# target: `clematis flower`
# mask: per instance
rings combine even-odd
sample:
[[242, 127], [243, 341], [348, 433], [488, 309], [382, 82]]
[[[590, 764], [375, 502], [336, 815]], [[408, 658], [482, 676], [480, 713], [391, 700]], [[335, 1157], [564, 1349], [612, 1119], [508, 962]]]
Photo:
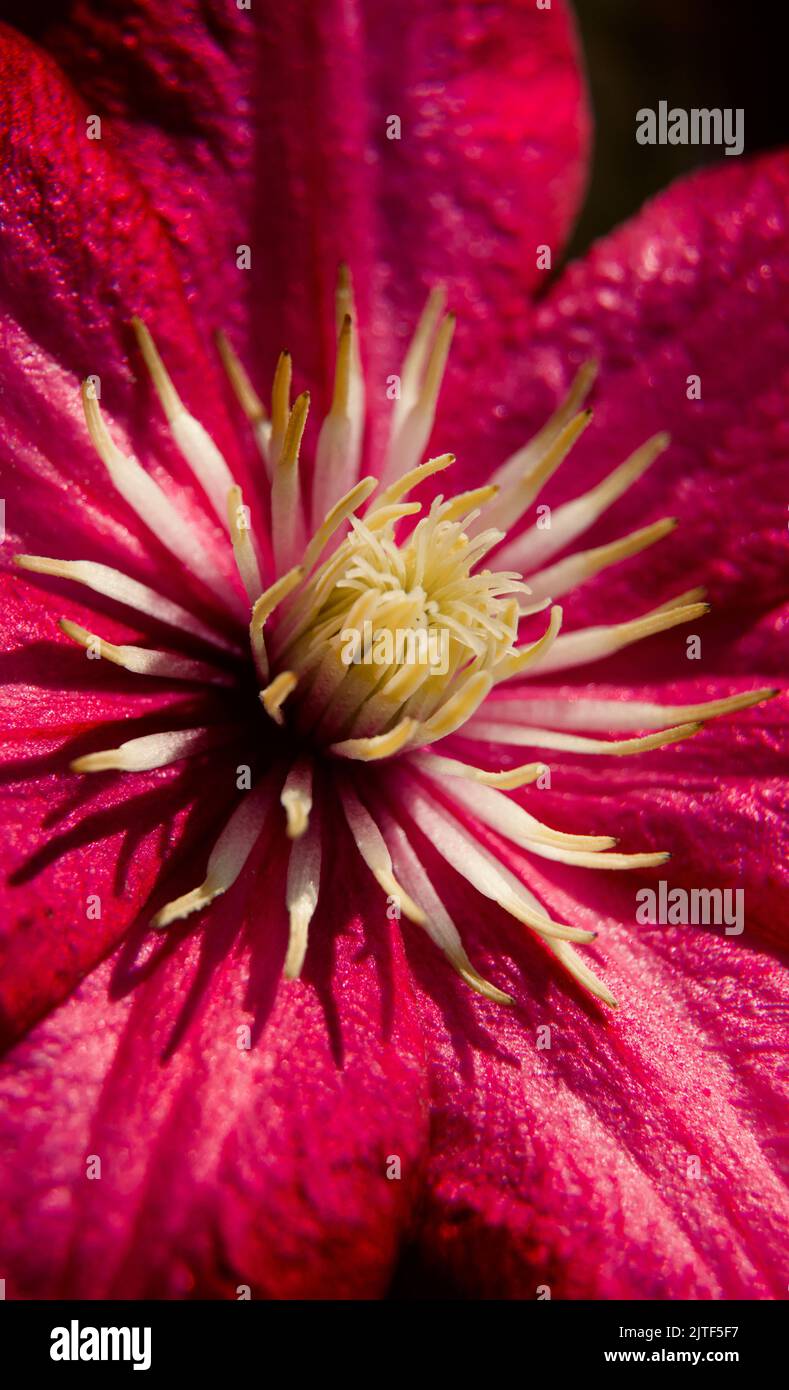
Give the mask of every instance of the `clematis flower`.
[[[435, 1286], [477, 1296], [774, 1297], [785, 1285], [779, 1240], [787, 1205], [776, 1158], [782, 1077], [775, 1030], [787, 991], [778, 957], [784, 865], [782, 668], [788, 160], [777, 153], [680, 182], [540, 296], [539, 246], [558, 255], [579, 202], [589, 123], [571, 20], [563, 7], [403, 7], [281, 4], [261, 18], [219, 7], [125, 5], [118, 17], [86, 2], [29, 38], [2, 30], [4, 483], [8, 563], [3, 574], [6, 705], [2, 1126], [12, 1154], [1, 1193], [8, 1297], [377, 1296], [387, 1291], [400, 1253]], [[747, 934], [635, 922], [636, 892], [672, 852], [671, 883], [745, 889]]]

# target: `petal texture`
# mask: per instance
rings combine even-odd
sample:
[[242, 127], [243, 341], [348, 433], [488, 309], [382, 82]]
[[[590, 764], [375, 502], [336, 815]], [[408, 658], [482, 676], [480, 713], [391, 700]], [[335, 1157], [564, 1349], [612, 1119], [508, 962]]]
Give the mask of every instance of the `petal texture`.
[[418, 1256], [428, 1271], [473, 1297], [537, 1298], [548, 1288], [553, 1298], [774, 1298], [786, 1291], [781, 1255], [788, 1203], [781, 1168], [787, 1097], [780, 1020], [786, 1016], [786, 970], [774, 957], [711, 928], [636, 925], [635, 885], [624, 887], [605, 876], [544, 875], [529, 867], [527, 880], [555, 915], [602, 933], [587, 954], [623, 1003], [618, 1015], [603, 1020], [594, 1007], [571, 997], [535, 952], [529, 956], [501, 923], [475, 921], [459, 902], [456, 919], [481, 968], [520, 1001], [511, 1012], [457, 997], [432, 975], [432, 962], [417, 960], [416, 969], [438, 1004], [425, 1014], [431, 1064], [434, 1123], [425, 1217], [417, 1236]]
[[[427, 1126], [420, 1032], [401, 949], [382, 911], [369, 925], [375, 946], [360, 958], [361, 941], [351, 912], [337, 937], [322, 929], [307, 981], [279, 988], [287, 930], [278, 903], [282, 865], [269, 862], [264, 878], [248, 875], [206, 919], [206, 932], [165, 951], [152, 971], [128, 953], [106, 963], [7, 1060], [2, 1108], [5, 1145], [16, 1151], [3, 1195], [3, 1251], [9, 1296], [238, 1297], [245, 1284], [253, 1297], [374, 1297], [383, 1294], [418, 1184]], [[348, 903], [348, 873], [331, 886]], [[91, 1155], [101, 1160], [101, 1180], [90, 1181]]]
[[[399, 369], [403, 344], [430, 284], [443, 281], [462, 320], [456, 352], [466, 374], [513, 345], [522, 332], [525, 297], [541, 280], [535, 247], [548, 242], [556, 257], [571, 226], [583, 186], [589, 142], [589, 121], [573, 23], [563, 2], [541, 11], [526, 0], [507, 5], [408, 0], [396, 17], [374, 0], [333, 0], [318, 7], [303, 0], [247, 13], [221, 4], [179, 0], [164, 13], [148, 0], [125, 0], [112, 11], [83, 0], [65, 25], [39, 26], [39, 33], [96, 110], [105, 113], [172, 233], [196, 308], [213, 327], [238, 321], [241, 297], [254, 300], [254, 342], [269, 373], [280, 348], [289, 348], [306, 383], [329, 392], [333, 354], [333, 293], [338, 261], [349, 260], [356, 278], [375, 417], [387, 415], [386, 377]], [[236, 270], [236, 245], [252, 246], [252, 277]], [[469, 394], [458, 376], [457, 396]]]
[[[501, 382], [500, 399], [510, 403], [513, 448], [524, 440], [565, 388], [575, 364], [593, 356], [601, 362], [600, 376], [592, 397], [596, 418], [544, 497], [550, 504], [585, 491], [647, 437], [665, 428], [673, 435], [670, 449], [583, 541], [594, 545], [667, 514], [679, 517], [679, 531], [650, 554], [649, 562], [632, 561], [588, 584], [567, 610], [572, 626], [593, 614], [598, 622], [611, 605], [665, 596], [700, 583], [709, 585], [711, 597], [757, 613], [784, 599], [789, 568], [784, 494], [789, 448], [785, 411], [789, 349], [789, 239], [787, 224], [788, 155], [783, 151], [748, 162], [732, 161], [674, 184], [564, 274], [537, 313], [525, 358], [529, 372], [513, 361], [511, 380]], [[687, 396], [695, 376], [700, 378], [700, 400]]]
[[[135, 312], [148, 320], [167, 356], [179, 362], [178, 386], [220, 445], [232, 457], [237, 445], [226, 418], [223, 391], [189, 313], [179, 273], [164, 228], [119, 154], [109, 129], [91, 139], [90, 115], [50, 58], [5, 26], [0, 27], [1, 190], [4, 212], [0, 241], [0, 363], [5, 450], [6, 529], [40, 554], [60, 539], [56, 554], [118, 562], [120, 554], [139, 566], [142, 554], [156, 555], [148, 534], [121, 503], [89, 441], [79, 391], [81, 380], [92, 375], [117, 443], [178, 492], [179, 505], [202, 530], [207, 551], [217, 546], [216, 528], [203, 516], [208, 506], [168, 437], [152, 390], [141, 385], [144, 373], [128, 322]], [[64, 489], [69, 489], [74, 522], [65, 532], [59, 518]], [[146, 559], [150, 582], [163, 565]]]
[[[584, 828], [622, 838], [622, 847], [670, 850], [672, 856], [661, 876], [677, 887], [725, 887], [744, 890], [749, 940], [762, 938], [778, 948], [789, 945], [785, 907], [789, 883], [789, 761], [787, 755], [787, 699], [785, 694], [749, 711], [713, 720], [689, 741], [636, 757], [587, 757], [552, 751], [545, 755], [552, 766], [552, 787], [524, 801], [533, 812], [564, 829]], [[613, 700], [626, 709], [633, 702], [653, 699], [663, 704], [718, 698], [771, 683], [770, 677], [700, 679], [637, 689], [620, 686], [535, 688], [512, 700], [524, 724], [539, 722], [548, 703], [560, 702], [568, 719], [589, 700]], [[517, 763], [529, 750], [488, 746], [483, 756], [499, 765]], [[471, 762], [482, 751], [466, 744], [463, 751]], [[566, 727], [583, 729], [580, 716]], [[530, 700], [537, 712], [530, 716]]]
[[[81, 0], [68, 8], [67, 20], [55, 12], [44, 26], [36, 16], [35, 36], [54, 56], [92, 111], [99, 114], [165, 222], [194, 313], [209, 328], [222, 324], [237, 334], [248, 327], [249, 299], [248, 276], [237, 268], [236, 246], [250, 241], [256, 117], [250, 94], [254, 84], [256, 53], [253, 10], [211, 0], [178, 0], [164, 10], [148, 0], [121, 0], [111, 8]], [[31, 16], [21, 14], [13, 20], [24, 29]]]

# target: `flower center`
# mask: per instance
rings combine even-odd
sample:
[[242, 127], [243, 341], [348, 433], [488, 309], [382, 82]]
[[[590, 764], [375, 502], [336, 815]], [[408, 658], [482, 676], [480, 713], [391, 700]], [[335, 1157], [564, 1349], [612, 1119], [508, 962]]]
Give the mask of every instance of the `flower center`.
[[[517, 574], [477, 568], [488, 551], [502, 540], [502, 533], [490, 527], [473, 536], [468, 533], [480, 514], [464, 497], [446, 500], [440, 495], [405, 537], [398, 538], [420, 506], [398, 501], [406, 489], [394, 488], [362, 520], [352, 516], [350, 532], [287, 606], [271, 643], [272, 671], [291, 671], [296, 681], [286, 720], [319, 747], [350, 740], [386, 738], [391, 753], [442, 707], [459, 670], [465, 677], [444, 727], [456, 726], [474, 709], [479, 689], [486, 688], [503, 659], [514, 654], [519, 617], [517, 594], [527, 590]], [[453, 462], [449, 455], [433, 462], [436, 470]]]
[[[403, 363], [380, 477], [360, 477], [364, 392], [349, 276], [341, 270], [337, 294], [337, 357], [332, 405], [319, 433], [311, 488], [301, 479], [299, 455], [309, 404], [306, 392], [291, 404], [291, 358], [280, 355], [267, 412], [228, 342], [220, 337], [220, 352], [259, 447], [268, 534], [254, 532], [241, 492], [214, 441], [185, 407], [145, 325], [135, 322], [138, 341], [175, 441], [233, 546], [210, 553], [174, 498], [114, 442], [89, 381], [82, 388], [87, 429], [115, 487], [153, 536], [236, 620], [235, 639], [198, 605], [197, 613], [103, 563], [17, 555], [22, 569], [76, 582], [201, 645], [201, 659], [177, 650], [114, 644], [63, 618], [63, 632], [96, 656], [148, 677], [235, 690], [220, 722], [207, 710], [203, 725], [141, 736], [74, 760], [78, 773], [149, 770], [220, 747], [235, 738], [250, 651], [259, 698], [274, 736], [265, 750], [252, 732], [256, 771], [210, 854], [202, 883], [160, 909], [153, 924], [162, 928], [204, 907], [233, 884], [274, 814], [285, 810], [289, 849], [286, 898], [291, 930], [284, 974], [299, 975], [321, 883], [322, 821], [339, 810], [366, 866], [401, 914], [425, 929], [472, 988], [501, 1003], [510, 998], [478, 974], [411, 838], [416, 823], [447, 866], [536, 935], [586, 989], [612, 1005], [614, 997], [573, 949], [594, 940], [592, 932], [553, 920], [533, 894], [464, 824], [469, 815], [491, 836], [536, 857], [598, 869], [629, 870], [660, 866], [665, 852], [623, 853], [610, 835], [564, 831], [545, 824], [507, 793], [529, 788], [549, 772], [540, 760], [514, 765], [520, 748], [617, 757], [645, 752], [693, 735], [705, 719], [742, 710], [776, 692], [759, 690], [686, 706], [585, 699], [566, 701], [521, 689], [515, 698], [488, 698], [494, 688], [539, 669], [539, 676], [593, 663], [642, 639], [703, 616], [700, 592], [686, 593], [641, 616], [560, 635], [562, 610], [555, 601], [580, 583], [670, 535], [675, 521], [665, 517], [608, 544], [573, 553], [572, 544], [642, 475], [669, 442], [663, 434], [650, 439], [586, 493], [555, 509], [547, 528], [518, 526], [590, 420], [582, 404], [595, 375], [592, 363], [581, 367], [567, 395], [537, 435], [498, 468], [487, 485], [456, 495], [438, 494], [425, 510], [410, 494], [454, 463], [449, 453], [423, 462], [454, 325], [440, 290], [432, 293]], [[479, 767], [434, 744], [457, 732], [484, 762], [506, 747], [506, 767]], [[519, 621], [550, 609], [543, 635], [518, 647]], [[316, 783], [333, 803], [328, 814], [313, 797], [314, 753], [323, 765]], [[371, 773], [363, 764], [397, 758], [397, 771]], [[624, 730], [626, 737], [599, 740], [584, 731]], [[495, 569], [482, 567], [493, 550]]]

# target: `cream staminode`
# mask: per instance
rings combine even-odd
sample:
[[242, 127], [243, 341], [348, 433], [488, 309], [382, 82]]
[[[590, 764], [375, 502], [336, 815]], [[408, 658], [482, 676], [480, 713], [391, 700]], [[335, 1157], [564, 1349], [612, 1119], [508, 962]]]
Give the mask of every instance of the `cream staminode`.
[[[512, 1001], [477, 973], [408, 833], [409, 816], [452, 869], [534, 932], [586, 989], [613, 1006], [615, 999], [570, 944], [591, 942], [595, 934], [552, 920], [540, 902], [465, 826], [466, 814], [531, 854], [571, 864], [612, 870], [658, 866], [666, 853], [619, 854], [612, 837], [552, 830], [505, 793], [536, 781], [545, 767], [539, 760], [497, 772], [477, 768], [434, 747], [455, 732], [483, 744], [615, 755], [640, 753], [692, 735], [705, 719], [746, 708], [775, 693], [766, 689], [690, 706], [531, 699], [520, 707], [535, 724], [515, 721], [515, 704], [491, 694], [503, 682], [596, 661], [651, 634], [700, 617], [708, 608], [698, 590], [638, 618], [561, 635], [562, 610], [553, 602], [595, 573], [658, 542], [676, 523], [664, 518], [618, 541], [553, 561], [640, 477], [669, 442], [665, 434], [651, 438], [591, 491], [554, 511], [550, 530], [527, 529], [507, 540], [592, 417], [582, 406], [594, 378], [594, 364], [582, 366], [566, 398], [536, 437], [503, 464], [486, 485], [461, 494], [439, 493], [424, 514], [411, 495], [427, 477], [452, 468], [452, 454], [423, 462], [454, 327], [441, 290], [432, 291], [401, 370], [389, 442], [378, 476], [359, 479], [365, 407], [350, 277], [341, 269], [337, 294], [337, 361], [332, 405], [319, 434], [309, 499], [300, 475], [300, 451], [310, 401], [305, 392], [291, 404], [291, 358], [280, 355], [267, 412], [228, 342], [220, 335], [219, 352], [261, 452], [270, 505], [270, 547], [258, 546], [240, 489], [215, 443], [183, 404], [145, 325], [136, 319], [134, 330], [175, 441], [227, 534], [246, 599], [248, 646], [265, 714], [288, 734], [280, 760], [240, 800], [209, 856], [204, 882], [160, 911], [153, 924], [164, 928], [207, 904], [236, 880], [279, 801], [291, 843], [286, 893], [291, 935], [284, 968], [289, 979], [300, 974], [321, 884], [320, 804], [312, 805], [315, 760], [329, 770], [359, 853], [385, 893], [396, 896], [402, 913], [427, 931], [470, 985], [498, 1003]], [[226, 658], [243, 653], [207, 619], [102, 563], [19, 555], [16, 562], [25, 570], [70, 579], [205, 644], [205, 658], [106, 641], [64, 618], [60, 626], [71, 639], [129, 671], [173, 681], [228, 687], [237, 683]], [[241, 595], [224, 573], [208, 569], [205, 550], [171, 496], [113, 442], [89, 382], [82, 395], [88, 431], [114, 485], [150, 531], [238, 618]], [[76, 772], [149, 770], [216, 748], [218, 758], [228, 730], [213, 725], [145, 735], [75, 760]], [[343, 658], [343, 639], [353, 629], [373, 635], [428, 632], [441, 636], [447, 659], [440, 669], [415, 656], [353, 665]], [[543, 635], [519, 646], [519, 622], [547, 609]], [[624, 731], [638, 736], [601, 740], [578, 730]], [[396, 779], [388, 789], [385, 775], [396, 759]], [[479, 568], [492, 551], [494, 569]]]

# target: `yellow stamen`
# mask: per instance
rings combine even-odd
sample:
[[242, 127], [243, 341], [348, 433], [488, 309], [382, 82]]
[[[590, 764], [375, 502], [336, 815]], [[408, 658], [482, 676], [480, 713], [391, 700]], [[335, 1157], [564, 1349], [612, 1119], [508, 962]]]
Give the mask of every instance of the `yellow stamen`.
[[234, 486], [228, 493], [228, 520], [231, 539], [238, 570], [251, 604], [255, 604], [261, 593], [262, 582], [248, 518], [248, 509], [244, 506], [242, 492], [238, 486]]
[[423, 481], [428, 477], [451, 466], [455, 461], [455, 455], [446, 453], [417, 466], [402, 476], [382, 491], [376, 502], [376, 510], [398, 502]]
[[284, 719], [281, 708], [285, 701], [296, 687], [298, 680], [297, 675], [291, 671], [283, 671], [273, 679], [267, 687], [260, 692], [260, 699], [266, 711], [273, 720], [280, 725], [284, 724]]
[[268, 618], [283, 599], [296, 588], [301, 581], [304, 572], [302, 566], [296, 566], [276, 580], [266, 591], [260, 595], [253, 608], [250, 625], [250, 638], [251, 648], [259, 678], [264, 680], [268, 677], [269, 665], [263, 633], [264, 626]]
[[63, 618], [59, 620], [60, 629], [76, 643], [84, 648], [93, 659], [104, 659], [129, 671], [141, 675], [210, 684], [229, 685], [235, 683], [230, 675], [204, 662], [190, 659], [175, 653], [143, 648], [132, 645], [117, 645], [99, 637], [70, 620]]
[[[547, 529], [534, 526], [507, 542], [506, 531], [518, 521], [590, 422], [591, 412], [581, 408], [595, 376], [595, 363], [585, 363], [543, 430], [495, 471], [491, 483], [422, 505], [408, 495], [455, 461], [449, 452], [424, 460], [454, 328], [443, 290], [433, 290], [406, 356], [377, 498], [359, 515], [379, 483], [372, 475], [359, 481], [365, 389], [350, 272], [342, 265], [336, 289], [337, 351], [331, 408], [320, 429], [308, 495], [313, 534], [307, 533], [299, 462], [310, 398], [305, 391], [291, 406], [292, 363], [282, 352], [274, 376], [270, 417], [225, 334], [216, 340], [232, 389], [255, 433], [271, 484], [270, 512], [275, 579], [263, 593], [261, 563], [271, 551], [256, 548], [243, 498], [218, 448], [183, 403], [145, 323], [133, 320], [137, 341], [174, 439], [228, 531], [248, 602], [250, 647], [264, 711], [285, 733], [260, 728], [277, 750], [270, 774], [238, 804], [210, 855], [203, 882], [162, 909], [153, 923], [160, 928], [197, 910], [234, 884], [279, 798], [291, 842], [285, 895], [290, 927], [284, 974], [299, 977], [318, 900], [321, 869], [320, 805], [313, 806], [314, 759], [325, 759], [318, 786], [331, 777], [360, 856], [402, 915], [424, 928], [466, 982], [490, 1001], [512, 1002], [474, 968], [398, 817], [408, 814], [453, 872], [536, 934], [585, 989], [615, 1008], [614, 997], [571, 948], [594, 940], [594, 932], [552, 919], [523, 882], [484, 843], [501, 837], [530, 856], [600, 871], [660, 867], [665, 851], [620, 852], [613, 837], [561, 830], [545, 824], [507, 793], [533, 783], [549, 770], [540, 761], [489, 771], [431, 749], [448, 736], [577, 754], [619, 757], [647, 753], [696, 734], [706, 719], [736, 713], [776, 694], [766, 689], [680, 706], [519, 693], [517, 701], [487, 700], [494, 684], [592, 662], [706, 613], [702, 590], [691, 590], [636, 618], [560, 634], [563, 610], [554, 604], [542, 637], [519, 646], [520, 619], [544, 610], [554, 598], [669, 535], [676, 523], [669, 517], [549, 565], [643, 474], [670, 441], [657, 434], [582, 496], [557, 508]], [[168, 493], [115, 445], [88, 382], [83, 397], [87, 429], [114, 485], [151, 532], [231, 609], [241, 600], [222, 570], [212, 573], [207, 528], [192, 531]], [[80, 584], [231, 654], [234, 644], [165, 596], [116, 570], [88, 562], [17, 556], [19, 568]], [[231, 717], [227, 723], [148, 734], [73, 760], [75, 772], [160, 769], [237, 737]], [[211, 685], [236, 685], [233, 671], [177, 652], [112, 643], [63, 618], [60, 628], [89, 653], [144, 676]], [[575, 730], [638, 731], [624, 738], [594, 738]], [[363, 764], [399, 759], [397, 777]], [[468, 814], [485, 828], [484, 836], [463, 824]]]
[[284, 441], [290, 414], [290, 394], [292, 375], [292, 361], [290, 353], [282, 352], [278, 359], [273, 380], [271, 414], [271, 435], [270, 448], [272, 465], [276, 464]]
[[281, 803], [286, 812], [287, 820], [287, 833], [290, 839], [298, 839], [306, 832], [312, 807], [312, 765], [309, 759], [300, 759], [292, 768], [285, 782], [280, 797]]
[[245, 369], [224, 332], [220, 330], [216, 336], [216, 340], [221, 359], [227, 375], [241, 408], [251, 424], [256, 425], [267, 421], [268, 416], [264, 405], [254, 388]]
[[277, 572], [282, 572], [301, 560], [304, 549], [304, 527], [299, 478], [299, 453], [310, 402], [309, 393], [305, 392], [294, 402], [280, 453], [274, 464], [271, 500], [272, 510], [272, 538]]
[[350, 739], [331, 745], [330, 751], [345, 758], [362, 760], [367, 762], [379, 760], [390, 757], [399, 752], [407, 745], [417, 727], [416, 721], [405, 718], [389, 732], [375, 736]]

